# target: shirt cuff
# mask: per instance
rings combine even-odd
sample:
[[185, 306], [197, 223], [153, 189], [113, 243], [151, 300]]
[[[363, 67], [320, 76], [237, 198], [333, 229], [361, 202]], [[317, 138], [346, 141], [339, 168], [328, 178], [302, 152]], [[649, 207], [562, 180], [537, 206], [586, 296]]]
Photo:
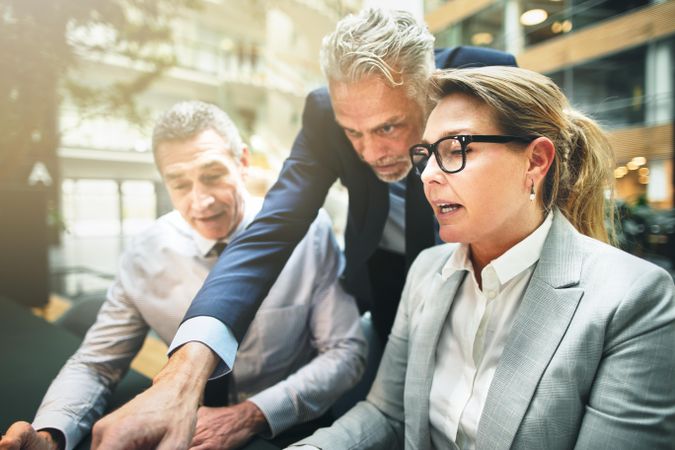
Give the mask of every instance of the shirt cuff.
[[301, 422], [296, 411], [296, 406], [293, 402], [284, 392], [284, 390], [275, 385], [252, 396], [247, 399], [258, 407], [266, 418], [270, 432], [259, 434], [266, 439], [271, 439], [295, 425]]
[[236, 354], [238, 347], [238, 343], [232, 331], [222, 322], [214, 317], [206, 316], [198, 316], [189, 319], [182, 323], [172, 341], [167, 353], [169, 356], [182, 345], [192, 341], [200, 342], [208, 347], [217, 354], [220, 360], [210, 379], [217, 378], [230, 372], [235, 360]]
[[65, 439], [65, 450], [72, 450], [82, 439], [87, 434], [87, 430], [78, 429], [77, 422], [68, 416], [63, 414], [50, 412], [46, 413], [40, 414], [33, 420], [32, 427], [37, 431], [49, 428], [57, 430], [61, 432]]

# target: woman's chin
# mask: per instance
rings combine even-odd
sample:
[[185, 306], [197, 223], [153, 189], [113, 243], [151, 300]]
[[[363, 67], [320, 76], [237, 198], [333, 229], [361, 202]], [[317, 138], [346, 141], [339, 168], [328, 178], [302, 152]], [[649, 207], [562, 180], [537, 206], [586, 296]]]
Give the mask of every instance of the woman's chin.
[[441, 226], [439, 232], [439, 236], [442, 241], [446, 243], [462, 243], [466, 241], [467, 234], [462, 232], [455, 227], [445, 226]]

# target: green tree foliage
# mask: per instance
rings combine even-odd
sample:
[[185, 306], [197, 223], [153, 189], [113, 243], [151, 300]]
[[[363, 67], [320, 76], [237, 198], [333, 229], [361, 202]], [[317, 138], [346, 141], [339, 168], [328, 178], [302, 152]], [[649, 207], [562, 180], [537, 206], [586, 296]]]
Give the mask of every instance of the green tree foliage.
[[[197, 8], [200, 0], [0, 0], [0, 186], [23, 186], [36, 161], [44, 162], [54, 177], [54, 187], [58, 186], [56, 151], [59, 145], [58, 121], [59, 107], [65, 99], [78, 109], [81, 117], [121, 115], [134, 122], [142, 122], [144, 118], [133, 98], [175, 63], [171, 30], [171, 22], [181, 8]], [[102, 85], [78, 77], [77, 67], [84, 62], [117, 65], [134, 68], [129, 77]]]

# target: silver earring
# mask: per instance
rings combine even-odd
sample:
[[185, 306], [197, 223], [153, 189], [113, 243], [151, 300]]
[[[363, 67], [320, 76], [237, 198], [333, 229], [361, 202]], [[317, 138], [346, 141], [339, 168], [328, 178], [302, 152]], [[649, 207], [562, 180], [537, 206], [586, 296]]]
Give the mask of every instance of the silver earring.
[[530, 201], [534, 201], [536, 197], [536, 194], [534, 188], [534, 182], [532, 178], [531, 190], [529, 195], [529, 199]]

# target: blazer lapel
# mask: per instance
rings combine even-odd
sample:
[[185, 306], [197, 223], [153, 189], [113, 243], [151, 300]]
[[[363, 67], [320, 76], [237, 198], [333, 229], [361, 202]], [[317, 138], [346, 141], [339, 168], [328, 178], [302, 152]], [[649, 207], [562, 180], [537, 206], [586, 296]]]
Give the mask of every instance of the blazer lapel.
[[435, 363], [436, 350], [439, 338], [458, 288], [467, 272], [463, 271], [457, 271], [448, 280], [444, 281], [438, 272], [434, 273], [430, 288], [425, 291], [425, 302], [418, 318], [412, 311], [411, 331], [412, 339], [409, 348], [414, 350], [409, 355], [405, 392], [406, 422], [406, 439], [408, 443], [407, 447], [423, 450], [431, 448], [429, 424], [429, 398]]
[[476, 448], [509, 449], [512, 443], [542, 375], [565, 333], [583, 293], [582, 289], [573, 287], [579, 284], [582, 259], [581, 249], [576, 239], [577, 233], [566, 219], [556, 210], [553, 223], [537, 266], [523, 298], [489, 390], [477, 432]]

